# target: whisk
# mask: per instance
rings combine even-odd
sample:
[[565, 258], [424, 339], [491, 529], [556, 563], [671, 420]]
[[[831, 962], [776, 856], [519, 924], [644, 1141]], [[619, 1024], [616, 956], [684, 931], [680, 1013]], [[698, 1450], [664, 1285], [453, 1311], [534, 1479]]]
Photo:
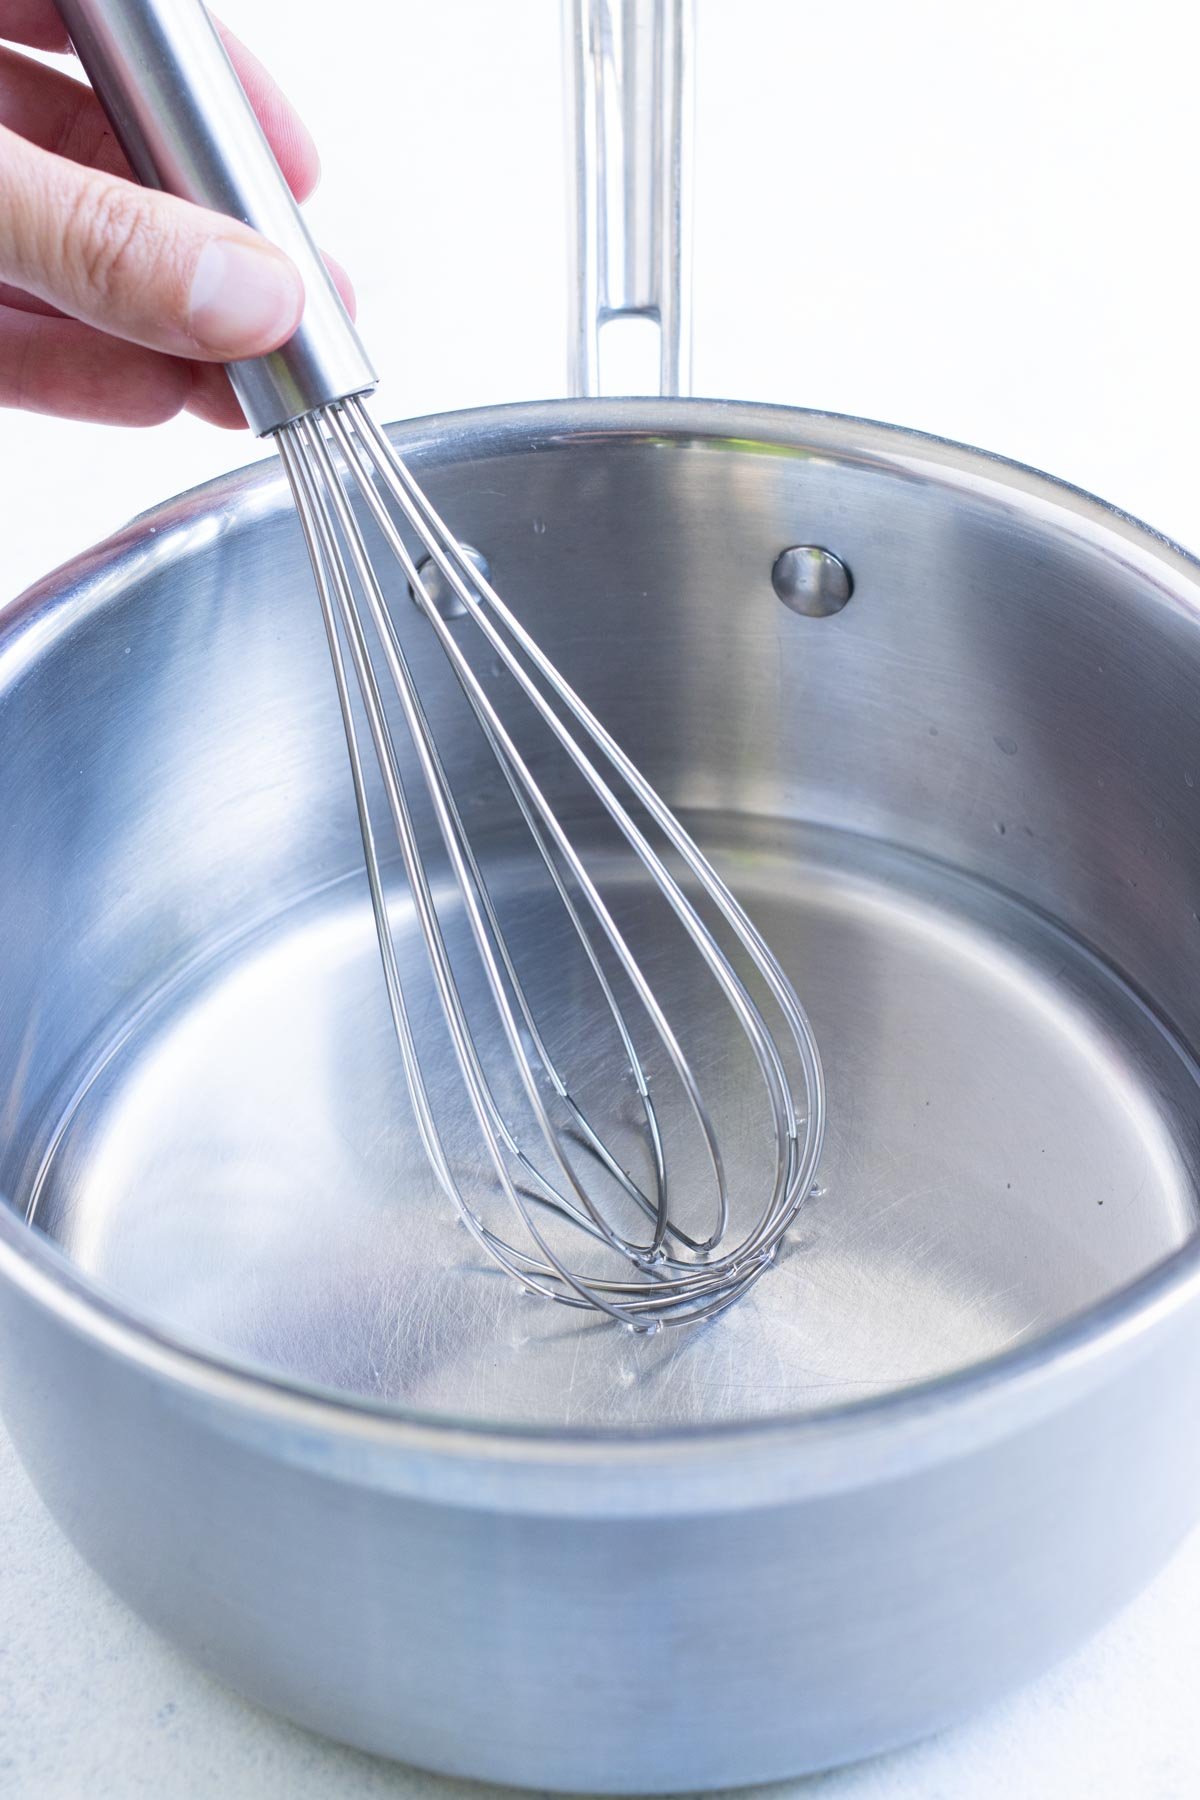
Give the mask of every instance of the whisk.
[[[302, 326], [279, 352], [228, 370], [251, 428], [275, 440], [294, 498], [313, 570], [342, 718], [387, 996], [417, 1129], [436, 1180], [481, 1249], [529, 1291], [646, 1332], [716, 1316], [763, 1275], [815, 1178], [825, 1117], [821, 1067], [811, 1028], [786, 974], [732, 893], [677, 818], [541, 649], [445, 524], [364, 404], [377, 379], [200, 0], [61, 0], [60, 9], [80, 57], [139, 178], [248, 222], [288, 253], [304, 275], [307, 297]], [[564, 1072], [512, 945], [414, 673], [413, 655], [367, 543], [372, 530], [394, 558], [499, 771], [595, 1007], [594, 1027], [618, 1053], [603, 1057], [604, 1118]], [[590, 800], [590, 809], [650, 881], [678, 940], [677, 957], [695, 960], [728, 1031], [731, 1022], [757, 1077], [761, 1169], [732, 1178], [712, 1103], [631, 938], [630, 924], [594, 872], [581, 829], [568, 827], [495, 688], [497, 673]], [[415, 915], [456, 1072], [455, 1096], [432, 1092], [399, 956], [379, 829], [378, 788], [406, 882], [406, 918]], [[440, 1119], [465, 1096], [479, 1151], [467, 1169], [448, 1150]], [[443, 602], [448, 595], [492, 660], [484, 680]], [[638, 1118], [636, 1160], [618, 1118], [633, 1097]], [[488, 1022], [467, 994], [482, 977]], [[447, 930], [448, 907], [466, 929]]]

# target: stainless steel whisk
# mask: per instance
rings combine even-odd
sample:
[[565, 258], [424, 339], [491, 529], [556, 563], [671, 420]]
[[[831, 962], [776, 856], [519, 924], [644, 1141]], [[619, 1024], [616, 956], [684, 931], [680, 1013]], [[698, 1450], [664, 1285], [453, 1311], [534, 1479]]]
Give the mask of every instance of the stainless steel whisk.
[[[228, 370], [251, 428], [274, 437], [295, 498], [314, 573], [340, 704], [388, 999], [418, 1129], [436, 1179], [481, 1247], [526, 1288], [572, 1307], [597, 1311], [640, 1331], [711, 1317], [733, 1303], [763, 1274], [815, 1177], [824, 1123], [823, 1079], [813, 1034], [789, 980], [747, 916], [690, 835], [534, 641], [444, 523], [363, 403], [377, 379], [200, 0], [60, 0], [73, 43], [140, 179], [250, 223], [289, 254], [304, 276], [308, 298], [301, 328], [281, 351]], [[600, 1022], [622, 1049], [609, 1084], [614, 1094], [636, 1093], [647, 1172], [638, 1175], [559, 1069], [458, 802], [384, 584], [367, 547], [368, 520], [393, 555], [503, 776], [594, 993]], [[494, 661], [654, 887], [677, 926], [681, 955], [694, 954], [741, 1035], [762, 1086], [763, 1174], [751, 1198], [733, 1190], [711, 1104], [613, 905], [532, 768], [522, 743], [435, 600], [439, 581], [482, 636]], [[364, 724], [463, 1090], [483, 1147], [488, 1180], [478, 1194], [448, 1154], [405, 992], [372, 806]], [[521, 1109], [520, 1129], [497, 1092], [495, 1043], [481, 1046], [430, 869], [410, 789], [415, 778], [453, 882], [454, 909], [464, 920]], [[678, 1210], [673, 1152], [684, 1134], [705, 1172], [706, 1202], [687, 1192], [689, 1230]], [[683, 1117], [665, 1126], [639, 1038], [653, 1046]], [[519, 1228], [496, 1228], [497, 1201]]]

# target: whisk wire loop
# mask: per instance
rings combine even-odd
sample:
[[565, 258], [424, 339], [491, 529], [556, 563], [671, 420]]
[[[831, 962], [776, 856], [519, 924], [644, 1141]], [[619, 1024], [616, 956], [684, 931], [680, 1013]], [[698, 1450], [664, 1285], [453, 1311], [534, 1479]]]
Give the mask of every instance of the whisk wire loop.
[[[286, 425], [276, 435], [312, 561], [341, 712], [388, 999], [418, 1129], [437, 1180], [482, 1248], [525, 1287], [574, 1308], [592, 1309], [642, 1331], [714, 1317], [761, 1278], [813, 1181], [825, 1122], [822, 1074], [812, 1032], [791, 984], [757, 930], [690, 835], [469, 559], [361, 401], [351, 397]], [[616, 1035], [641, 1112], [651, 1179], [638, 1181], [574, 1093], [551, 1052], [516, 964], [345, 481], [345, 475], [400, 567], [503, 776]], [[772, 1173], [750, 1227], [733, 1249], [725, 1249], [732, 1202], [719, 1135], [696, 1072], [621, 924], [434, 599], [402, 528], [410, 530], [516, 686], [653, 882], [734, 1016], [761, 1076], [770, 1125]], [[403, 989], [347, 661], [347, 652], [447, 1031], [497, 1188], [520, 1221], [528, 1244], [513, 1243], [484, 1220], [453, 1168], [437, 1122]], [[465, 921], [505, 1043], [553, 1175], [517, 1140], [485, 1068], [430, 882], [366, 622], [370, 621], [453, 878], [455, 903]], [[706, 1236], [684, 1229], [672, 1209], [669, 1156], [650, 1079], [606, 965], [608, 957], [643, 1014], [686, 1105], [714, 1188], [714, 1223]], [[756, 1000], [717, 937], [598, 765], [599, 756], [682, 863], [759, 978], [783, 1020], [805, 1102], [798, 1111], [787, 1066]], [[619, 1228], [569, 1155], [552, 1103], [607, 1185], [654, 1223], [648, 1240], [639, 1242]], [[625, 1275], [580, 1270], [539, 1225], [533, 1209], [542, 1207], [624, 1262]]]
[[[347, 639], [406, 872], [454, 1049], [496, 1178], [555, 1274], [584, 1302], [613, 1313], [611, 1304], [579, 1283], [544, 1240], [508, 1170], [497, 1108], [476, 1048], [436, 908], [362, 620], [341, 550], [348, 554], [373, 613], [385, 611], [381, 592], [321, 432], [305, 419], [294, 430], [303, 455], [284, 454], [285, 467], [297, 473], [308, 505], [301, 509], [302, 524], [314, 530], [317, 554]], [[410, 1090], [415, 1078], [423, 1098], [417, 1113], [430, 1123], [439, 1151], [433, 1163], [481, 1243], [524, 1281], [539, 1286], [537, 1266], [522, 1258], [515, 1264], [506, 1257], [507, 1246], [484, 1228], [451, 1176], [437, 1130], [399, 983], [400, 1007], [393, 1012]], [[356, 782], [355, 793], [367, 861], [375, 863], [372, 897], [379, 939], [395, 949], [364, 784]], [[419, 752], [426, 751], [423, 772], [437, 804], [437, 777], [427, 744], [420, 735], [421, 719], [407, 662], [398, 648], [388, 665], [401, 697], [411, 701], [405, 715]], [[513, 1019], [484, 933], [476, 938], [502, 1019], [510, 1027]], [[528, 1085], [551, 1147], [556, 1147], [552, 1129], [530, 1073]], [[345, 682], [338, 689], [348, 740], [356, 731]], [[446, 846], [453, 860], [462, 853], [446, 822]], [[514, 1029], [510, 1041], [519, 1065], [528, 1064]], [[475, 895], [463, 889], [468, 910]], [[456, 861], [460, 887], [464, 876]]]

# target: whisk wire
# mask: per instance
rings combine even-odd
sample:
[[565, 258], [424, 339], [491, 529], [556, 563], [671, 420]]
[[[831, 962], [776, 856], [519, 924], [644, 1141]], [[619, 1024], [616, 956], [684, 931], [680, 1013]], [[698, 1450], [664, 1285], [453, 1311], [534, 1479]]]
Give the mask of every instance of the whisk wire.
[[[790, 983], [760, 935], [689, 834], [464, 553], [359, 398], [336, 402], [281, 428], [276, 435], [312, 560], [341, 710], [388, 998], [416, 1120], [434, 1175], [483, 1249], [528, 1288], [567, 1305], [596, 1310], [641, 1331], [713, 1317], [742, 1296], [763, 1274], [814, 1178], [825, 1116], [821, 1070], [810, 1028]], [[642, 1113], [651, 1169], [650, 1192], [636, 1180], [577, 1099], [545, 1040], [466, 826], [398, 630], [335, 459], [336, 451], [404, 576], [501, 771], [615, 1029]], [[579, 852], [431, 594], [397, 520], [407, 525], [655, 885], [729, 1005], [762, 1078], [771, 1124], [774, 1166], [764, 1202], [740, 1243], [721, 1254], [730, 1220], [730, 1195], [719, 1137], [696, 1075], [643, 968]], [[436, 1120], [403, 990], [343, 644], [349, 656], [446, 1028], [498, 1188], [521, 1222], [532, 1249], [511, 1243], [480, 1216], [455, 1174]], [[364, 621], [364, 608], [379, 644], [454, 880], [454, 890], [530, 1112], [557, 1176], [552, 1180], [531, 1158], [506, 1121], [479, 1052], [429, 879]], [[715, 1191], [715, 1226], [706, 1238], [685, 1231], [670, 1210], [667, 1153], [651, 1085], [601, 953], [611, 955], [663, 1050], [699, 1136]], [[598, 751], [664, 837], [750, 961], [783, 1018], [799, 1067], [806, 1104], [798, 1114], [783, 1057], [756, 1001], [700, 912], [592, 758]], [[568, 1156], [539, 1084], [543, 1080], [609, 1183], [654, 1222], [648, 1243], [620, 1232]], [[541, 1205], [626, 1262], [625, 1277], [580, 1272], [555, 1248], [532, 1214]]]
[[[469, 877], [470, 866], [464, 840], [455, 829], [457, 809], [410, 670], [356, 523], [337, 479], [327, 445], [308, 427], [308, 444], [329, 483], [337, 483], [331, 501], [382, 644], [383, 651], [397, 687], [444, 842], [451, 861], [476, 945], [484, 962], [488, 983], [542, 1134], [559, 1169], [612, 1247], [628, 1254], [644, 1254], [649, 1247], [633, 1246], [614, 1232], [563, 1155], [523, 1048], [490, 934], [479, 891]], [[445, 965], [450, 995], [471, 1055], [474, 1050], [448, 961]], [[438, 929], [438, 942], [444, 954], [444, 941]]]
[[[483, 576], [474, 571], [425, 496], [360, 403], [345, 403], [352, 417], [362, 421], [376, 447], [388, 449], [388, 458], [375, 468], [417, 530], [424, 524], [441, 535], [423, 538], [432, 557], [466, 607], [474, 612], [488, 639], [651, 873], [724, 989], [760, 1055], [760, 1067], [767, 1080], [778, 1080], [776, 1095], [792, 1136], [797, 1124], [785, 1075], [762, 1017], [704, 922], [580, 745], [546, 701], [482, 611], [471, 580], [511, 630], [555, 692], [637, 794], [715, 901], [734, 915], [729, 920], [756, 961], [762, 958], [790, 998], [790, 988], [764, 943], [711, 866], [658, 796], [524, 631]], [[363, 493], [395, 552], [400, 555], [401, 538], [366, 486]], [[439, 617], [442, 640], [457, 669], [466, 665]], [[350, 441], [339, 418], [331, 426], [343, 447]], [[552, 812], [548, 816], [552, 831], [557, 823]], [[355, 462], [356, 472], [364, 478], [362, 464]]]
[[[717, 1189], [717, 1223], [711, 1236], [694, 1247], [701, 1251], [715, 1247], [728, 1224], [728, 1193], [719, 1142], [693, 1070], [651, 986], [590, 875], [443, 618], [432, 603], [411, 556], [371, 478], [375, 472], [390, 487], [388, 468], [364, 466], [353, 441], [335, 414], [330, 425], [358, 478], [364, 499], [422, 603], [423, 609], [514, 792], [520, 787], [533, 804], [633, 988], [669, 1058], [701, 1132]], [[452, 539], [448, 548], [458, 558], [457, 567], [441, 542], [426, 536], [426, 548], [469, 606], [473, 603], [463, 575], [466, 560]], [[639, 841], [655, 873], [675, 887], [672, 879], [606, 785], [603, 790]], [[604, 785], [585, 755], [567, 734], [594, 791]], [[419, 515], [410, 510], [407, 487], [396, 497], [412, 524], [419, 527]], [[548, 868], [554, 870], [540, 831], [534, 834]], [[586, 947], [588, 937], [575, 912], [572, 918]], [[542, 697], [533, 688], [531, 694], [543, 709]], [[542, 714], [557, 723], [552, 713]]]
[[[453, 536], [361, 400], [356, 397], [341, 403], [361, 437], [373, 447], [375, 470], [399, 501], [401, 488], [410, 505], [404, 509], [461, 601], [478, 614], [480, 599], [492, 609], [554, 693], [615, 768], [715, 903], [766, 981], [802, 1053], [806, 1085], [812, 1112], [824, 1115], [824, 1088], [819, 1058], [808, 1021], [781, 966], [739, 903], [671, 810], [520, 623], [484, 575], [470, 566]], [[489, 640], [535, 704], [539, 701], [507, 647], [480, 612], [479, 621]], [[783, 1098], [790, 1128], [793, 1132], [797, 1123], [786, 1083]], [[561, 727], [555, 731], [569, 755], [573, 746]], [[340, 441], [344, 437], [336, 414], [332, 423]], [[552, 713], [543, 713], [553, 730], [557, 726]]]
[[[331, 508], [311, 469], [289, 436], [280, 443], [282, 458], [294, 484], [301, 521], [312, 552], [350, 755], [371, 895], [384, 962], [389, 1001], [424, 1146], [443, 1190], [458, 1203], [463, 1219], [479, 1243], [511, 1273], [548, 1297], [559, 1297], [553, 1288], [543, 1283], [537, 1261], [491, 1232], [468, 1205], [452, 1176], [432, 1110], [403, 995], [370, 812], [359, 745], [336, 620], [340, 616], [362, 692], [369, 727], [382, 768], [396, 768], [385, 712], [344, 567], [340, 558]], [[507, 1173], [488, 1129], [497, 1130], [498, 1109], [476, 1085], [482, 1072], [471, 1066], [469, 1033], [464, 1076], [501, 1185], [508, 1189]], [[445, 965], [435, 972], [452, 1031], [456, 1009], [453, 975]], [[402, 848], [408, 843], [411, 822], [400, 785], [399, 797], [389, 792]], [[431, 902], [419, 857], [410, 871], [418, 907]], [[429, 939], [431, 960], [439, 962], [435, 941]], [[441, 938], [434, 911], [429, 929]], [[580, 1296], [579, 1304], [592, 1304], [590, 1296]], [[449, 990], [440, 984], [449, 975]], [[520, 1210], [519, 1196], [511, 1195]]]
[[[302, 420], [297, 433], [325, 484], [318, 492], [317, 512], [324, 551], [333, 553], [334, 586], [402, 854], [455, 1053], [497, 1180], [548, 1263], [581, 1301], [621, 1316], [600, 1296], [593, 1293], [554, 1252], [529, 1214], [526, 1200], [512, 1180], [503, 1155], [505, 1128], [477, 1051], [435, 905], [363, 627], [345, 569], [335, 551], [338, 537], [350, 560], [378, 629], [386, 613], [378, 584], [325, 443], [311, 422]], [[493, 996], [548, 1145], [557, 1151], [553, 1130], [527, 1064], [485, 934], [476, 929], [476, 943], [488, 971]], [[407, 679], [414, 707], [405, 714], [412, 735], [436, 806], [437, 759], [430, 756], [431, 745], [420, 738], [421, 715], [407, 662], [397, 644], [393, 658], [385, 635], [384, 653], [403, 701]], [[455, 1186], [453, 1190], [469, 1226], [474, 1222], [478, 1239], [512, 1271], [537, 1287], [537, 1268], [523, 1259], [518, 1269], [506, 1257], [508, 1246], [483, 1226]], [[464, 890], [460, 847], [448, 833], [446, 842], [469, 913], [476, 895]], [[385, 899], [376, 916], [377, 930], [392, 940]], [[606, 1222], [597, 1209], [593, 1216], [601, 1232]], [[571, 1174], [561, 1154], [558, 1165]], [[622, 1247], [609, 1232], [614, 1249]]]

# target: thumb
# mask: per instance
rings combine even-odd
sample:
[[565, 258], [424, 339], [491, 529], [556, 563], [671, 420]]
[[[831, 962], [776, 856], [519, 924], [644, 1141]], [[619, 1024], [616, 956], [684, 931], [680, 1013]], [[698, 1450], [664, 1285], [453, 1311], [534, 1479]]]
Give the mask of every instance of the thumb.
[[287, 340], [298, 325], [305, 301], [300, 273], [284, 254], [242, 223], [51, 154], [0, 127], [0, 277], [107, 333], [162, 352], [191, 359], [224, 362], [263, 354]]

